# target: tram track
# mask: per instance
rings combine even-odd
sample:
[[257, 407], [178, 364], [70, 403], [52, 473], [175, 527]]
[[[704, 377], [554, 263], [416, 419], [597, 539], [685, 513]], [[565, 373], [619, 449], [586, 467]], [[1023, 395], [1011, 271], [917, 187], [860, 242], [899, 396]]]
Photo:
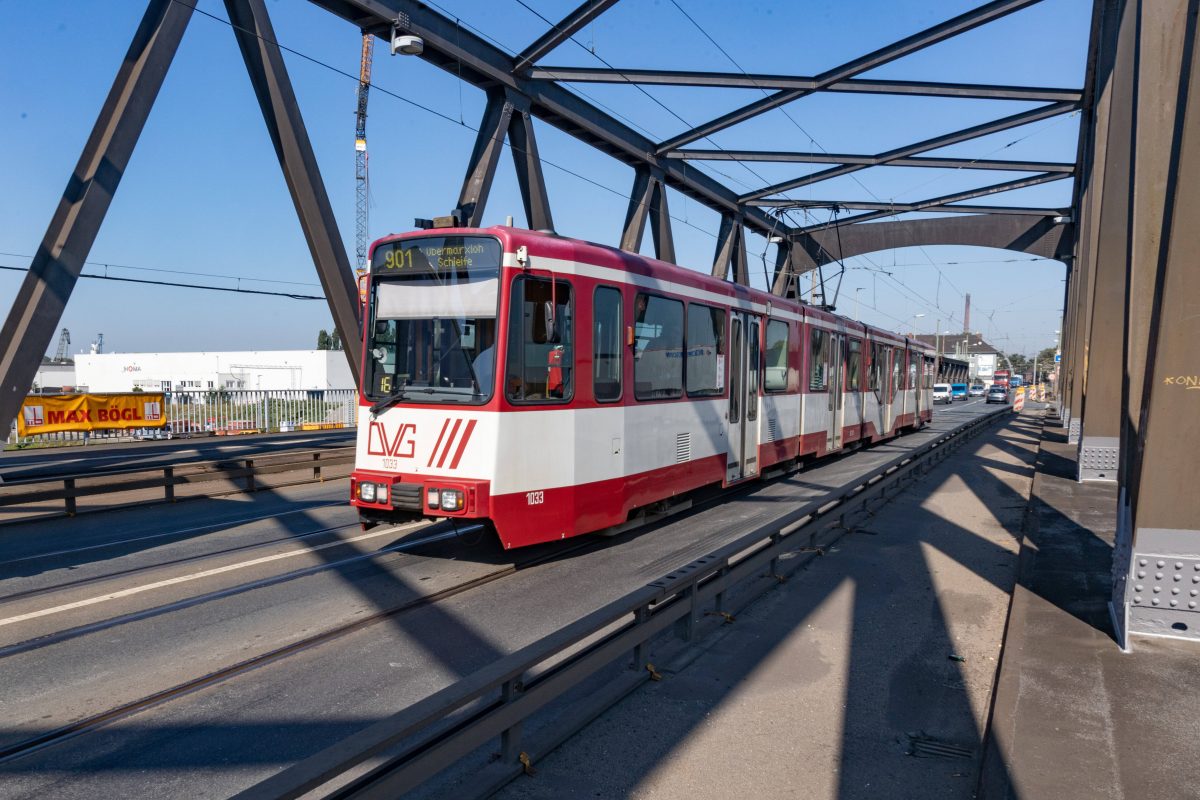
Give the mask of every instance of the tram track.
[[[276, 663], [374, 625], [462, 595], [548, 562], [601, 549], [626, 538], [628, 534], [623, 533], [615, 539], [591, 536], [541, 551], [527, 559], [520, 558], [521, 551], [516, 551], [517, 561], [446, 587], [378, 609], [365, 616], [333, 626], [313, 634], [177, 683], [76, 720], [0, 747], [0, 764], [9, 763], [207, 688], [213, 687], [261, 667]], [[762, 485], [759, 481], [728, 492], [717, 492], [708, 497], [696, 497], [687, 514], [704, 511], [710, 506], [732, 500]], [[434, 535], [440, 538], [456, 538], [474, 532], [473, 528], [445, 531]], [[435, 541], [432, 536], [401, 543], [408, 549]], [[212, 599], [201, 596], [180, 601], [172, 610]], [[355, 556], [355, 560], [380, 557], [398, 549]], [[329, 564], [306, 571], [312, 572], [329, 570], [333, 565]], [[251, 591], [248, 586], [229, 587], [240, 592]], [[38, 645], [51, 644], [48, 639], [35, 640]], [[279, 583], [282, 575], [264, 580]], [[166, 607], [147, 611], [163, 614]], [[0, 651], [0, 657], [16, 653]], [[793, 475], [796, 470], [788, 470], [783, 476]]]
[[[642, 532], [645, 526], [640, 526], [611, 537], [587, 536], [456, 584], [376, 611], [364, 617], [337, 625], [312, 635], [251, 657], [17, 742], [0, 747], [0, 765], [19, 759], [134, 715], [295, 655], [404, 614], [424, 608], [509, 577], [519, 572], [568, 556], [574, 556], [610, 546], [615, 539]], [[0, 648], [0, 659], [139, 620], [260, 588], [333, 568], [351, 561], [363, 561], [483, 530], [483, 524], [474, 524], [414, 540], [399, 543], [395, 546], [337, 562], [297, 571], [293, 574], [276, 576], [112, 619]], [[697, 497], [693, 503], [679, 506], [678, 512], [696, 513], [752, 490], [754, 486], [748, 485], [731, 490]], [[646, 522], [647, 527], [661, 520], [660, 516]], [[662, 516], [675, 516], [675, 511]]]
[[[265, 577], [83, 625], [0, 647], [0, 659], [50, 645], [210, 602], [378, 558], [458, 536], [458, 532], [448, 532], [417, 540], [405, 540], [381, 549]], [[113, 600], [223, 573], [213, 570], [176, 578], [100, 596], [93, 599], [35, 611], [13, 618], [0, 618], [0, 627], [102, 602]], [[304, 556], [321, 549], [352, 545], [356, 539], [333, 541], [317, 547], [279, 554], [279, 557]], [[415, 530], [430, 523], [422, 522], [380, 531], [373, 535], [380, 536], [400, 530]], [[227, 566], [226, 572], [267, 562], [260, 559]]]
[[[605, 546], [607, 541], [594, 537], [585, 537], [577, 542], [539, 554], [527, 560], [505, 565], [487, 573], [419, 597], [409, 599], [356, 620], [337, 625], [312, 635], [174, 685], [18, 742], [0, 748], [0, 765], [10, 762], [144, 711], [251, 671], [407, 613], [432, 605], [555, 559]], [[482, 523], [444, 532], [406, 543], [409, 548], [465, 535], [483, 529]], [[0, 649], [0, 659], [21, 652], [11, 648]], [[355, 559], [377, 557], [382, 552], [374, 552]], [[50, 641], [34, 640], [31, 644], [47, 645]], [[195, 598], [178, 604], [194, 604]]]

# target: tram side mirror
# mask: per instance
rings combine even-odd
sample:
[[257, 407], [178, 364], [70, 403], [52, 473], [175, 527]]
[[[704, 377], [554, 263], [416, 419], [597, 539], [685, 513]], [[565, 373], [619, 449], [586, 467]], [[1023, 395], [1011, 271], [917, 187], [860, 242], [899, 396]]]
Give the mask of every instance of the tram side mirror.
[[[552, 301], [543, 301], [541, 319], [542, 324], [541, 337], [538, 343], [546, 343], [555, 344], [559, 343], [561, 339], [555, 305]], [[535, 330], [535, 340], [538, 340], [537, 333]]]

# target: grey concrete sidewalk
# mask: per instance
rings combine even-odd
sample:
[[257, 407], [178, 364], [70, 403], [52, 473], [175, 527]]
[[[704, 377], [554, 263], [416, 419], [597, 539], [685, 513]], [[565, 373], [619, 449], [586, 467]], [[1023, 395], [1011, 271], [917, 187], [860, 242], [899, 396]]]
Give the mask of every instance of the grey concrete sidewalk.
[[537, 775], [516, 780], [497, 796], [508, 800], [582, 798], [971, 798], [974, 794], [1012, 586], [1041, 423], [1031, 416], [1013, 417], [1008, 423], [970, 443], [842, 538], [828, 553], [673, 664], [663, 665], [664, 679], [639, 690], [537, 765]]
[[1075, 482], [1076, 446], [1066, 444], [1062, 428], [1047, 427], [1041, 449], [999, 681], [981, 796], [989, 800], [1092, 800], [1126, 798], [1200, 798], [1200, 647], [1196, 643], [1135, 636], [1131, 653], [1122, 653], [1113, 639], [1107, 604], [1111, 591], [1111, 563], [1118, 492], [1113, 484]]

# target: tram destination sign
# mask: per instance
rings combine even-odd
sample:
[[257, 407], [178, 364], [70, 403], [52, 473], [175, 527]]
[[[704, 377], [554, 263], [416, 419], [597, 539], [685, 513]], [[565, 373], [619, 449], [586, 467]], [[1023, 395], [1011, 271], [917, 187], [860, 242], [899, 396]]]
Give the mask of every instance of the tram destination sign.
[[377, 275], [427, 276], [483, 270], [494, 271], [499, 267], [501, 260], [501, 249], [499, 241], [490, 237], [462, 236], [438, 236], [406, 239], [386, 242], [377, 246], [373, 254], [371, 266], [372, 272]]

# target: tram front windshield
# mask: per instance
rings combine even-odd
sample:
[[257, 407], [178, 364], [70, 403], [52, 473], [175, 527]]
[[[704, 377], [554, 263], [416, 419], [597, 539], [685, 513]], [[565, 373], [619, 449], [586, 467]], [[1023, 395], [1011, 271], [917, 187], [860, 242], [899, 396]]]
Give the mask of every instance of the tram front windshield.
[[501, 248], [498, 240], [487, 237], [444, 236], [402, 240], [378, 245], [372, 257], [372, 289], [363, 394], [377, 403], [484, 403], [492, 396], [495, 379], [495, 347]]

